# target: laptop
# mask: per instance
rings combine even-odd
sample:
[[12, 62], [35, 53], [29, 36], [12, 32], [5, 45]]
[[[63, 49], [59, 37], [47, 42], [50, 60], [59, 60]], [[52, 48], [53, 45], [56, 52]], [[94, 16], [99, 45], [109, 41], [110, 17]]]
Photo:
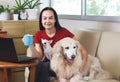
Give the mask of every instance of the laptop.
[[28, 57], [24, 55], [17, 55], [15, 47], [14, 42], [12, 38], [0, 38], [0, 61], [14, 62], [17, 63], [24, 63], [29, 62], [36, 59], [35, 57]]

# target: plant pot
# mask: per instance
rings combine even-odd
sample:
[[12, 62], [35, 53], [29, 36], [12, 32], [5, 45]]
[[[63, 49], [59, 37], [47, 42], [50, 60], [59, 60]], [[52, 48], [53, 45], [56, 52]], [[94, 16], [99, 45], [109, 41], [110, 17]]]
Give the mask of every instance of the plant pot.
[[28, 14], [28, 20], [34, 20], [38, 19], [38, 9], [26, 9], [26, 11]]
[[1, 14], [0, 12], [0, 20], [9, 20], [10, 18], [10, 14], [6, 12], [2, 12]]
[[18, 20], [18, 14], [13, 14], [13, 20]]

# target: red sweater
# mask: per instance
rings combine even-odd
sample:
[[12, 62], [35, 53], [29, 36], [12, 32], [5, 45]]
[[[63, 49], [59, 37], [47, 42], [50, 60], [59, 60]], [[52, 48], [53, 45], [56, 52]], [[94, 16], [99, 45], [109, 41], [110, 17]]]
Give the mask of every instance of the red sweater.
[[62, 38], [69, 37], [73, 38], [74, 36], [74, 34], [73, 34], [69, 31], [67, 29], [63, 28], [64, 29], [58, 29], [57, 28], [56, 33], [53, 37], [49, 37], [46, 33], [45, 30], [41, 30], [35, 33], [34, 43], [41, 43], [41, 39], [52, 40], [51, 46], [53, 47], [54, 44], [58, 41], [62, 39]]

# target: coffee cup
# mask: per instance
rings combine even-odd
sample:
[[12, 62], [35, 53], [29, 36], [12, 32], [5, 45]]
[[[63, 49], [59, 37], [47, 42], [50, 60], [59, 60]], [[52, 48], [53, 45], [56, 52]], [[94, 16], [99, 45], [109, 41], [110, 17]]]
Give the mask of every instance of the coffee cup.
[[25, 35], [24, 35], [23, 39], [25, 47], [26, 46], [32, 46], [33, 44], [33, 35], [27, 34]]

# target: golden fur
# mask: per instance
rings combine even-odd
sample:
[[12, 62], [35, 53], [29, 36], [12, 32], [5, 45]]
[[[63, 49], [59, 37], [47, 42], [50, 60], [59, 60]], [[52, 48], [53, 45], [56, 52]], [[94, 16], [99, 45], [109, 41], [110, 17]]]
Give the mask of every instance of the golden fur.
[[[56, 73], [58, 77], [60, 82], [68, 82], [66, 81], [75, 82], [80, 82], [76, 80], [79, 80], [81, 77], [79, 71], [80, 66], [82, 62], [81, 55], [81, 53], [79, 51], [79, 47], [78, 42], [70, 38], [65, 38], [61, 40], [54, 45], [52, 52], [51, 66], [52, 70]], [[64, 56], [66, 54], [64, 49], [66, 48], [64, 47], [71, 47], [69, 46], [75, 47], [76, 54], [74, 54], [75, 56], [74, 62], [73, 63], [69, 63]], [[74, 53], [74, 50], [73, 51]]]
[[[57, 42], [54, 46], [52, 50], [51, 68], [56, 74], [58, 78], [59, 82], [80, 82], [80, 80], [85, 80], [102, 79], [108, 79], [112, 78], [112, 77], [109, 72], [106, 71], [102, 69], [99, 61], [98, 58], [94, 57], [95, 56], [88, 55], [87, 62], [85, 66], [85, 68], [83, 72], [81, 74], [79, 71], [82, 61], [82, 59], [80, 51], [80, 47], [78, 41], [75, 40], [71, 38], [66, 37], [68, 38], [65, 38]], [[75, 58], [72, 61], [71, 63], [71, 58], [72, 58], [74, 54]]]

